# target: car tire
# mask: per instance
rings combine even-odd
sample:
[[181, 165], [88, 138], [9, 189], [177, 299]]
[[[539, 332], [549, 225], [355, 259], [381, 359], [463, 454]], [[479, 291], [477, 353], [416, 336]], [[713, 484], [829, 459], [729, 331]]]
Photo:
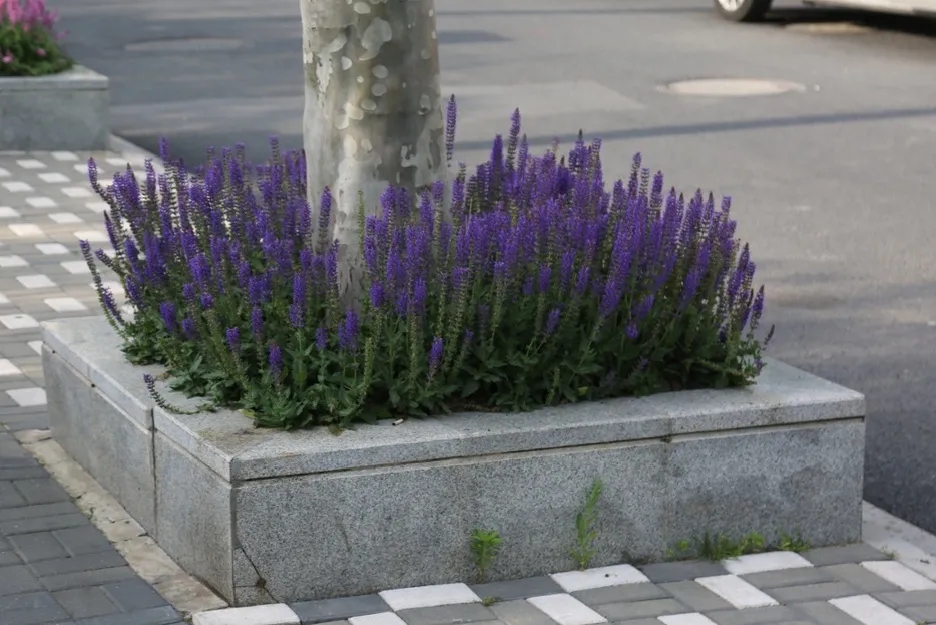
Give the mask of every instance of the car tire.
[[716, 9], [721, 16], [731, 21], [744, 22], [750, 22], [761, 21], [769, 10], [773, 0], [714, 0]]

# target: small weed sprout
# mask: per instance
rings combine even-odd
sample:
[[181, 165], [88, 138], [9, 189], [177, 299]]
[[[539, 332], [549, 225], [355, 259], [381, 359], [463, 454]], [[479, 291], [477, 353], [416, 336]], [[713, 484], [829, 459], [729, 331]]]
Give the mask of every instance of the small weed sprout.
[[479, 582], [485, 582], [487, 574], [501, 546], [502, 539], [496, 530], [486, 530], [478, 528], [474, 530], [471, 536], [471, 550], [474, 563], [477, 570]]
[[571, 554], [581, 570], [585, 570], [595, 554], [593, 543], [598, 534], [594, 527], [597, 515], [597, 503], [601, 496], [603, 487], [600, 479], [596, 479], [587, 494], [583, 509], [576, 516], [577, 543]]

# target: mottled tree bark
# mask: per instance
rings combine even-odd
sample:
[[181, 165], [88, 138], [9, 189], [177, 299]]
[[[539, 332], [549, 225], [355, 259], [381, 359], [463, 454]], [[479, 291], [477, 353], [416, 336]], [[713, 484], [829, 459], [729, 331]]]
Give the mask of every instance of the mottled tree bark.
[[339, 282], [343, 294], [356, 293], [361, 282], [360, 237], [357, 215], [359, 192], [363, 194], [366, 210], [371, 213], [378, 211], [380, 195], [389, 184], [415, 189], [445, 176], [444, 127], [433, 0], [301, 0], [305, 81], [304, 143], [308, 167], [309, 196], [315, 212], [324, 186], [331, 188], [334, 198], [331, 223], [334, 238], [339, 241]]

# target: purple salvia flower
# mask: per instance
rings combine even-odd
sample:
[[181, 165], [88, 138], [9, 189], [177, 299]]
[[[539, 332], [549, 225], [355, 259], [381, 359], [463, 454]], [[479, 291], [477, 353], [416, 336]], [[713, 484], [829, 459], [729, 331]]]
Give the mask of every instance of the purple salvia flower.
[[441, 364], [444, 353], [444, 343], [442, 337], [434, 337], [430, 350], [429, 359], [429, 375], [430, 377], [434, 376]]
[[203, 310], [210, 310], [213, 306], [213, 300], [212, 296], [208, 293], [202, 293], [200, 297], [200, 303]]
[[277, 344], [273, 343], [269, 346], [268, 360], [271, 376], [275, 379], [279, 378], [283, 369], [283, 360], [281, 348]]
[[445, 181], [435, 181], [432, 186], [432, 195], [434, 204], [438, 207], [442, 207], [444, 203], [445, 187]]
[[385, 293], [382, 285], [379, 281], [375, 281], [370, 285], [369, 293], [371, 304], [375, 309], [381, 309], [385, 300]]
[[238, 327], [233, 327], [226, 329], [225, 333], [227, 345], [231, 351], [236, 354], [240, 351], [240, 331]]
[[424, 311], [424, 307], [427, 296], [427, 282], [422, 278], [417, 278], [414, 284], [412, 302], [413, 307], [417, 314], [422, 314]]
[[538, 277], [538, 285], [539, 293], [547, 293], [550, 287], [551, 269], [548, 265], [540, 266]]
[[527, 297], [533, 295], [534, 291], [534, 276], [528, 276], [524, 282], [521, 290], [523, 295]]
[[653, 307], [655, 298], [654, 294], [649, 294], [641, 299], [636, 309], [634, 316], [636, 321], [641, 321], [650, 313]]
[[169, 333], [174, 333], [176, 328], [176, 308], [173, 302], [166, 301], [159, 304], [159, 311], [166, 329]]
[[319, 206], [319, 221], [318, 225], [320, 233], [320, 241], [327, 241], [329, 237], [328, 231], [330, 223], [333, 200], [332, 194], [329, 188], [325, 187], [321, 195]]
[[182, 320], [182, 327], [184, 335], [190, 340], [194, 340], [197, 336], [197, 330], [196, 325], [193, 319], [187, 317]]
[[348, 309], [344, 321], [339, 328], [339, 344], [342, 349], [349, 351], [353, 351], [357, 347], [358, 325], [358, 319], [357, 315], [353, 309]]
[[323, 351], [327, 348], [328, 338], [327, 331], [325, 327], [319, 327], [316, 331], [316, 346], [319, 351]]
[[333, 247], [328, 250], [325, 256], [327, 281], [329, 288], [337, 288], [338, 282], [338, 261], [337, 250]]
[[589, 266], [584, 266], [578, 271], [574, 290], [574, 295], [577, 297], [582, 297], [585, 293], [588, 287], [589, 282], [590, 270]]
[[560, 317], [560, 309], [557, 307], [551, 310], [548, 314], [543, 332], [547, 336], [551, 336], [557, 329]]
[[251, 329], [255, 340], [260, 340], [263, 334], [264, 324], [263, 311], [258, 307], [253, 307], [251, 314]]
[[635, 323], [631, 323], [626, 326], [625, 331], [625, 335], [627, 339], [632, 341], [637, 339], [639, 336], [639, 328]]

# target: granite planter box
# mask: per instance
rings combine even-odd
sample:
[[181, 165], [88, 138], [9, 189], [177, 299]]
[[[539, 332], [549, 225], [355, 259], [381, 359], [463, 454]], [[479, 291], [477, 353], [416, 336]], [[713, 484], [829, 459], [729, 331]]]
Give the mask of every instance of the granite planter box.
[[75, 67], [59, 74], [35, 77], [0, 77], [0, 150], [102, 150], [107, 148], [109, 132], [109, 82], [107, 77], [82, 66]]
[[505, 542], [491, 575], [499, 580], [573, 569], [574, 518], [593, 479], [602, 478], [605, 488], [599, 507], [596, 566], [639, 560], [659, 560], [679, 540], [699, 537], [706, 531], [739, 535], [758, 530], [770, 539], [781, 532], [800, 533], [815, 546], [845, 543], [860, 539], [865, 405], [861, 395], [778, 362], [770, 362], [758, 385], [747, 389], [682, 392], [574, 405], [522, 414], [471, 414], [360, 427], [336, 437], [324, 430], [293, 432], [259, 430], [240, 413], [226, 411], [180, 416], [153, 407], [141, 380], [142, 369], [127, 364], [105, 319], [97, 317], [45, 323], [43, 355], [53, 437], [133, 514], [172, 558], [235, 605], [314, 599], [473, 579], [467, 538], [475, 527], [499, 530]]

